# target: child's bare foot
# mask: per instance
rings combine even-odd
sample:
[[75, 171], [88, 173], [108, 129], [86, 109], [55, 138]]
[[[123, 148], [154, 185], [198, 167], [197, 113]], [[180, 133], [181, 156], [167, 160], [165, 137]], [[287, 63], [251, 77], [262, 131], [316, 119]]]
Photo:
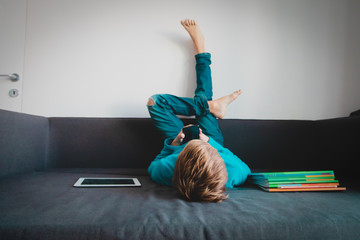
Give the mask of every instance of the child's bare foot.
[[208, 102], [210, 110], [210, 111], [214, 116], [221, 119], [225, 117], [227, 106], [232, 102], [238, 98], [238, 97], [242, 92], [242, 90], [240, 90], [233, 92], [233, 93], [215, 100], [211, 101]]
[[184, 19], [186, 20], [182, 20], [181, 23], [185, 29], [186, 29], [193, 41], [196, 49], [197, 53], [201, 53], [205, 52], [205, 40], [203, 35], [201, 32], [199, 27], [195, 21], [196, 20]]

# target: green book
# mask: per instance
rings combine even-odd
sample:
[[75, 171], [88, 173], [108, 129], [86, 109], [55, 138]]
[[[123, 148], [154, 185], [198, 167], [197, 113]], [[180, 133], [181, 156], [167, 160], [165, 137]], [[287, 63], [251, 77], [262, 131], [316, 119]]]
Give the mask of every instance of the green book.
[[270, 182], [274, 182], [289, 181], [307, 180], [320, 180], [331, 179], [335, 179], [334, 175], [324, 175], [320, 176], [316, 175], [316, 177], [278, 177], [264, 178], [264, 180], [266, 180]]
[[334, 171], [330, 170], [326, 170], [324, 171], [299, 171], [281, 172], [265, 172], [255, 173], [251, 173], [250, 177], [254, 178], [259, 177], [281, 177], [300, 176], [321, 175], [334, 175]]

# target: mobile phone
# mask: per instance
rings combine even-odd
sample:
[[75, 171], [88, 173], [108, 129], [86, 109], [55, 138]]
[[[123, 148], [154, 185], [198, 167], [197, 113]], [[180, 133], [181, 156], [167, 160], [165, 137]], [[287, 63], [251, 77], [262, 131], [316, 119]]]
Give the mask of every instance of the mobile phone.
[[193, 125], [185, 127], [182, 129], [184, 134], [185, 134], [185, 138], [183, 139], [183, 143], [187, 143], [189, 141], [193, 139], [199, 139], [200, 129], [199, 130], [199, 125]]

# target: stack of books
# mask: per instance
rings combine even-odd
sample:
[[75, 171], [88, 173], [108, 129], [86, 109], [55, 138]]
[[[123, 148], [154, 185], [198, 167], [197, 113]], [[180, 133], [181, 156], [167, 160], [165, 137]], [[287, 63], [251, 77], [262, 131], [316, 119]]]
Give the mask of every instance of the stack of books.
[[339, 181], [335, 179], [334, 171], [302, 171], [280, 172], [268, 172], [252, 173], [249, 177], [249, 181], [254, 184], [258, 186], [262, 189], [269, 192], [281, 192], [304, 191], [343, 191], [347, 189], [344, 187], [340, 187]]

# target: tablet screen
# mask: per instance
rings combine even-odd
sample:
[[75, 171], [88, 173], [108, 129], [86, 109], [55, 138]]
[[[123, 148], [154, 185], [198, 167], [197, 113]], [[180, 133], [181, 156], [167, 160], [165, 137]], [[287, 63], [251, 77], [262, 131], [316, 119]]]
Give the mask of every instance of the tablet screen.
[[100, 179], [96, 179], [86, 178], [86, 180], [85, 178], [81, 184], [114, 184], [134, 184], [134, 183], [133, 179]]

